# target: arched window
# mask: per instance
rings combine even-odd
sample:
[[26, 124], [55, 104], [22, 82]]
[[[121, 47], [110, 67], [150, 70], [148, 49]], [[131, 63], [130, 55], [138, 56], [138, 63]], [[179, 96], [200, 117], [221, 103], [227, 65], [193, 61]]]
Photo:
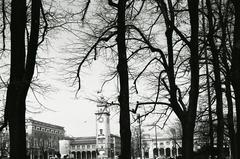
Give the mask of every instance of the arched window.
[[172, 154], [173, 156], [177, 155], [176, 148], [174, 146], [172, 149]]
[[87, 151], [87, 159], [91, 159], [91, 152], [89, 151]]
[[163, 156], [164, 154], [164, 148], [160, 148], [160, 155]]
[[149, 152], [147, 151], [144, 152], [144, 157], [147, 158], [149, 158]]
[[168, 158], [171, 154], [170, 153], [170, 148], [166, 148], [166, 155]]
[[82, 159], [86, 159], [86, 152], [84, 150], [82, 153]]
[[96, 151], [92, 151], [91, 154], [92, 152], [92, 159], [96, 159]]
[[81, 157], [81, 152], [79, 151], [77, 151], [77, 159], [81, 159], [82, 155]]
[[73, 158], [75, 159], [76, 157], [76, 152], [73, 151], [72, 154], [73, 154]]
[[158, 156], [158, 149], [156, 148], [153, 149], [153, 154], [154, 156]]

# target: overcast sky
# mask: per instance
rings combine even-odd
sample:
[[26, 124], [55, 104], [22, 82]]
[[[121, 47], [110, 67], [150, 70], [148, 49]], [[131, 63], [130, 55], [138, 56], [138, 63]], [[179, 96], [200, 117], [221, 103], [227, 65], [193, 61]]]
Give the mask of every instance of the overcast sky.
[[[47, 93], [44, 98], [38, 97], [42, 103], [48, 109], [45, 109], [39, 113], [27, 113], [27, 117], [31, 117], [36, 120], [53, 124], [59, 125], [64, 127], [67, 135], [76, 137], [85, 136], [95, 136], [96, 130], [96, 118], [95, 113], [97, 109], [97, 104], [85, 98], [93, 98], [101, 95], [97, 93], [101, 86], [103, 78], [104, 70], [107, 68], [104, 68], [105, 64], [100, 60], [95, 61], [89, 69], [85, 71], [82, 77], [82, 88], [78, 94], [78, 98], [75, 98], [76, 88], [78, 86], [70, 86], [71, 82], [67, 81], [62, 81], [63, 77], [62, 76], [65, 66], [57, 63], [62, 57], [67, 57], [67, 53], [63, 54], [62, 49], [64, 43], [61, 41], [54, 45], [54, 49], [49, 47], [48, 54], [49, 58], [53, 58], [56, 63], [52, 63], [48, 64], [52, 67], [48, 67], [44, 73], [40, 78], [44, 81], [44, 83], [50, 84], [54, 91]], [[111, 133], [119, 135], [119, 116], [115, 111], [111, 111], [110, 124]], [[106, 90], [108, 91], [107, 93], [111, 94], [115, 86], [108, 85]], [[145, 127], [146, 131], [149, 132], [150, 127]], [[141, 128], [144, 128], [144, 125], [148, 125], [146, 121]], [[154, 129], [151, 129], [151, 133], [154, 133]], [[36, 104], [36, 101], [29, 104]], [[154, 121], [151, 117], [149, 120]]]
[[[27, 113], [27, 117], [32, 117], [33, 119], [41, 121], [59, 125], [65, 127], [66, 134], [72, 136], [94, 136], [96, 132], [95, 129], [96, 124], [95, 119], [96, 119], [95, 115], [97, 104], [86, 99], [87, 98], [93, 98], [99, 95], [97, 92], [100, 88], [101, 85], [102, 73], [104, 65], [101, 61], [95, 61], [93, 64], [83, 76], [82, 83], [82, 88], [78, 94], [78, 98], [75, 98], [76, 88], [78, 86], [71, 87], [71, 82], [67, 81], [62, 81], [63, 77], [62, 76], [65, 66], [58, 63], [60, 59], [68, 57], [68, 53], [63, 53], [62, 49], [65, 43], [60, 38], [56, 41], [51, 43], [51, 47], [48, 48], [47, 52], [43, 53], [45, 58], [46, 57], [54, 59], [54, 62], [47, 64], [51, 67], [47, 67], [45, 72], [39, 76], [42, 81], [47, 84], [50, 84], [54, 91], [47, 93], [44, 98], [40, 96], [38, 97], [41, 102], [47, 109], [45, 109], [39, 113]], [[111, 113], [115, 116], [111, 118], [111, 132], [115, 134], [119, 134], [118, 125], [116, 128], [116, 124], [118, 124], [118, 116], [115, 111]], [[36, 100], [32, 100], [29, 105], [39, 107]], [[27, 109], [34, 111], [39, 111], [30, 107]]]

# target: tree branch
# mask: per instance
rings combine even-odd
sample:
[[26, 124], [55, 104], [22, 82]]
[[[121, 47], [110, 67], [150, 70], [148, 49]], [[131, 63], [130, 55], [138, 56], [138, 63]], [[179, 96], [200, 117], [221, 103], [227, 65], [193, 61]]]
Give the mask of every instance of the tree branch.
[[114, 26], [112, 27], [110, 27], [105, 30], [95, 43], [86, 54], [83, 58], [83, 59], [80, 63], [77, 69], [77, 75], [75, 80], [78, 79], [78, 84], [79, 82], [78, 88], [78, 92], [81, 88], [81, 81], [80, 74], [81, 68], [83, 64], [89, 56], [90, 54], [101, 41], [103, 41], [108, 42], [106, 41], [110, 40], [110, 38], [117, 34], [116, 30], [115, 32], [111, 32], [111, 34], [110, 34], [106, 37], [104, 37], [105, 34], [112, 29], [115, 28]]
[[117, 4], [112, 1], [114, 0], [108, 0], [108, 4], [113, 7], [117, 8], [119, 6]]

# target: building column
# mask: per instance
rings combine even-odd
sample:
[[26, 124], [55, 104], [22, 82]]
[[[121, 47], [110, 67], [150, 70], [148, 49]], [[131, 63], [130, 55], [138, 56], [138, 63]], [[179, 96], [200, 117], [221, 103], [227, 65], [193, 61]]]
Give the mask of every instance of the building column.
[[29, 149], [30, 159], [33, 159], [33, 152], [32, 148]]
[[171, 158], [173, 155], [172, 151], [174, 150], [171, 148], [170, 149], [170, 154]]

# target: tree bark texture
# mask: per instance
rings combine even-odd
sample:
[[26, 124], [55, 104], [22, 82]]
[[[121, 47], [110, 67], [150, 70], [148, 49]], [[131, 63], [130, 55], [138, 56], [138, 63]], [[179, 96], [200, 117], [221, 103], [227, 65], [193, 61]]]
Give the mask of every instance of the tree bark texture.
[[32, 0], [31, 21], [31, 27], [30, 40], [28, 44], [27, 54], [26, 55], [25, 44], [26, 14], [26, 0], [12, 0], [11, 7], [11, 24], [10, 28], [11, 34], [11, 57], [10, 80], [7, 92], [6, 109], [6, 114], [9, 125], [10, 137], [10, 159], [26, 159], [26, 141], [25, 122], [26, 100], [27, 94], [34, 72], [35, 60], [37, 51], [38, 43], [39, 26], [40, 8], [40, 0]]
[[[232, 59], [231, 64], [232, 62], [231, 73], [231, 79], [234, 91], [235, 97], [236, 110], [237, 118], [237, 131], [236, 135], [237, 139], [236, 143], [240, 143], [240, 35], [240, 4], [238, 0], [232, 0], [232, 1], [234, 5], [235, 14], [234, 31], [233, 49], [232, 52]], [[237, 146], [238, 154], [237, 158], [239, 158], [240, 157], [239, 144]]]
[[190, 20], [191, 30], [191, 39], [189, 48], [190, 50], [190, 60], [191, 80], [191, 86], [189, 94], [189, 106], [187, 112], [184, 112], [184, 119], [180, 122], [182, 122], [183, 134], [183, 158], [186, 159], [192, 159], [193, 157], [193, 135], [195, 124], [196, 116], [196, 112], [198, 103], [199, 87], [199, 64], [198, 45], [198, 41], [199, 23], [198, 10], [199, 0], [188, 0], [188, 4]]
[[[182, 154], [184, 159], [193, 159], [193, 135], [195, 124], [197, 106], [198, 102], [199, 86], [199, 68], [198, 45], [198, 5], [199, 1], [197, 0], [188, 1], [189, 6], [189, 10], [191, 30], [191, 40], [188, 45], [190, 50], [190, 59], [191, 81], [191, 88], [189, 94], [189, 104], [188, 109], [182, 108], [179, 103], [177, 93], [178, 89], [176, 85], [174, 70], [173, 46], [172, 40], [174, 21], [174, 16], [172, 8], [171, 3], [166, 4], [162, 1], [160, 1], [160, 5], [164, 16], [166, 27], [166, 33], [168, 49], [168, 67], [164, 69], [166, 69], [168, 77], [170, 90], [170, 98], [171, 106], [175, 113], [181, 121], [183, 131], [183, 135], [182, 142], [183, 150]], [[168, 16], [168, 12], [166, 6], [170, 7], [170, 16]]]
[[118, 32], [117, 37], [118, 59], [118, 63], [117, 70], [119, 75], [120, 83], [120, 93], [119, 97], [120, 109], [120, 126], [121, 146], [121, 152], [120, 159], [130, 159], [131, 157], [131, 135], [130, 124], [129, 103], [129, 85], [128, 80], [129, 82], [128, 75], [128, 68], [126, 51], [125, 36], [125, 32], [126, 28], [125, 23], [125, 14], [126, 0], [120, 0], [118, 3], [118, 7], [117, 34]]
[[24, 75], [25, 63], [25, 39], [26, 17], [26, 0], [12, 0], [11, 7], [12, 7], [11, 16], [11, 62], [10, 77], [10, 81], [7, 92], [7, 97], [6, 106], [8, 117], [10, 136], [10, 159], [26, 158], [26, 143], [25, 120], [25, 100], [22, 95], [24, 94], [20, 91], [24, 88], [22, 81]]
[[214, 40], [214, 28], [212, 20], [213, 18], [212, 8], [210, 0], [206, 0], [206, 1], [208, 12], [207, 16], [208, 16], [209, 29], [208, 38], [209, 44], [213, 59], [213, 65], [215, 81], [214, 82], [214, 87], [216, 95], [216, 104], [217, 122], [217, 146], [218, 154], [217, 152], [218, 158], [219, 159], [223, 159], [223, 147], [224, 129], [223, 110], [222, 94], [221, 83], [220, 70], [219, 57], [219, 53], [216, 47]]
[[193, 132], [195, 132], [191, 130], [194, 130], [194, 126], [195, 126], [193, 121], [191, 121], [191, 119], [186, 116], [184, 122], [185, 123], [182, 123], [183, 136], [182, 137], [182, 142], [183, 150], [182, 148], [183, 158], [186, 159], [192, 159], [194, 158], [193, 151], [193, 135], [194, 137]]
[[222, 60], [225, 71], [226, 72], [225, 77], [225, 88], [226, 86], [225, 94], [227, 101], [228, 110], [227, 119], [229, 136], [230, 140], [230, 144], [232, 159], [237, 159], [237, 149], [236, 136], [234, 126], [233, 104], [232, 97], [231, 92], [232, 94], [231, 84], [230, 69], [227, 59], [228, 61], [227, 53], [228, 55], [227, 43], [226, 45], [227, 29], [227, 17], [223, 16], [225, 15], [219, 15], [221, 16], [220, 19], [222, 34], [222, 39], [221, 37], [222, 43]]

